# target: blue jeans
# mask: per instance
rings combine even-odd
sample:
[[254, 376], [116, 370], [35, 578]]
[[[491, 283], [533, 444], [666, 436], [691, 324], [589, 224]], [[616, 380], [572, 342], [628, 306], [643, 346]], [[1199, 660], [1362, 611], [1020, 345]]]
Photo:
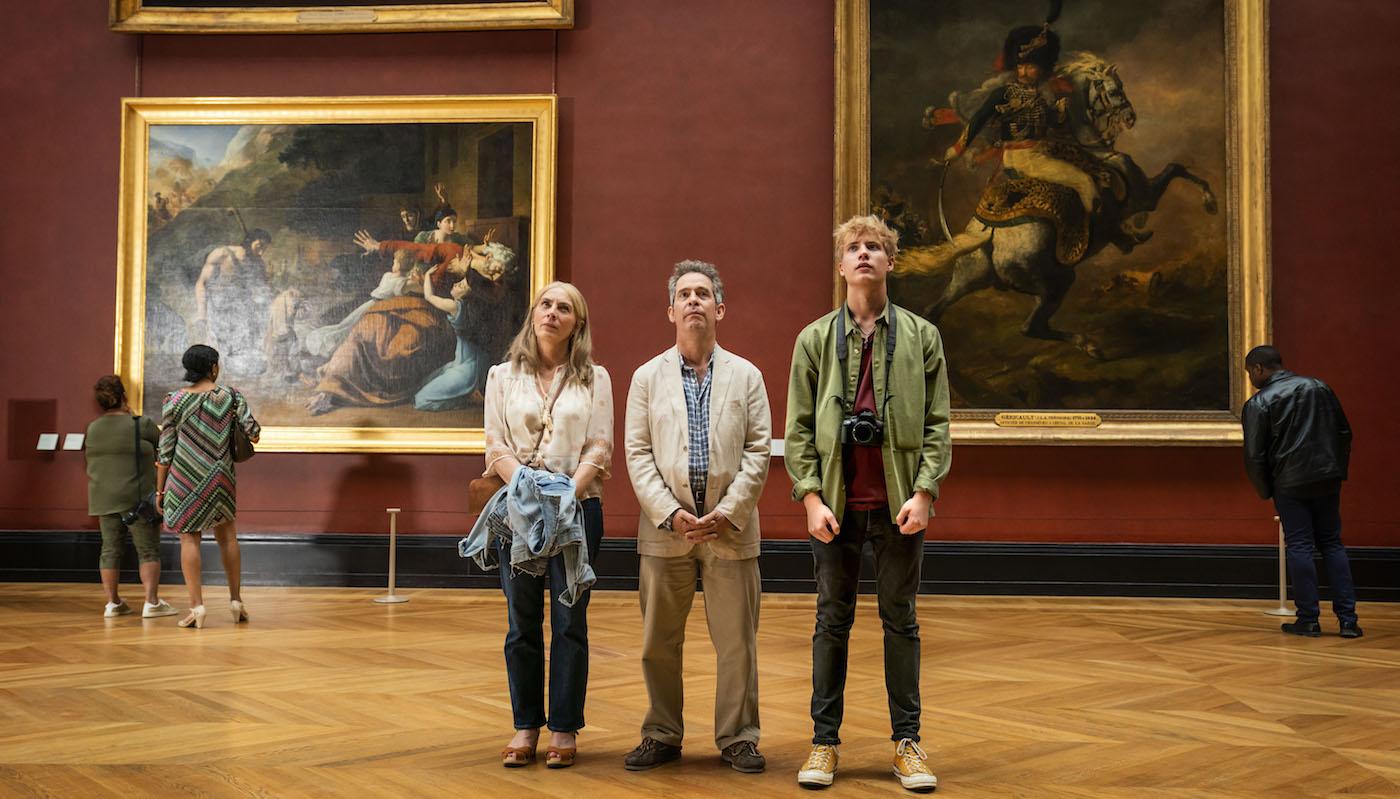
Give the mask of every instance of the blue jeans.
[[1328, 576], [1333, 602], [1333, 611], [1341, 622], [1357, 622], [1355, 590], [1347, 555], [1341, 540], [1340, 493], [1314, 497], [1294, 497], [1275, 495], [1274, 503], [1283, 527], [1289, 576], [1299, 622], [1316, 622], [1320, 614], [1317, 570], [1314, 561], [1314, 548], [1321, 554]]
[[840, 744], [839, 729], [843, 718], [849, 635], [854, 622], [863, 543], [868, 540], [874, 552], [878, 611], [884, 630], [884, 673], [893, 740], [908, 738], [918, 741], [921, 709], [919, 686], [921, 645], [915, 605], [922, 567], [924, 532], [904, 536], [891, 521], [886, 506], [870, 511], [846, 510], [836, 540], [825, 544], [811, 537], [817, 592], [817, 618], [813, 639], [813, 662], [811, 712], [814, 725], [813, 744]]
[[[571, 608], [559, 602], [557, 596], [567, 583], [563, 555], [557, 555], [550, 559], [547, 573], [550, 589], [551, 631], [548, 717], [545, 705], [545, 659], [543, 628], [545, 577], [511, 573], [509, 548], [500, 550], [500, 575], [507, 606], [509, 626], [504, 649], [515, 729], [535, 729], [546, 726], [552, 731], [571, 733], [582, 729], [589, 660], [586, 613], [591, 594], [585, 591]], [[603, 517], [600, 499], [593, 498], [582, 501], [585, 536], [590, 563], [596, 558], [603, 533]]]

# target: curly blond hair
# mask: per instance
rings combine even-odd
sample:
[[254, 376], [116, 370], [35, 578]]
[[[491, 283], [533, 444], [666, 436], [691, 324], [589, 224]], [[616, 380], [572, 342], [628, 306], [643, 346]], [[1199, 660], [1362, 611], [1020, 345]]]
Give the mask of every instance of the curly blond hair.
[[858, 216], [852, 217], [836, 227], [833, 234], [834, 244], [834, 257], [836, 264], [841, 261], [843, 250], [851, 240], [870, 235], [879, 241], [890, 259], [894, 259], [898, 252], [898, 234], [881, 219], [873, 215]]

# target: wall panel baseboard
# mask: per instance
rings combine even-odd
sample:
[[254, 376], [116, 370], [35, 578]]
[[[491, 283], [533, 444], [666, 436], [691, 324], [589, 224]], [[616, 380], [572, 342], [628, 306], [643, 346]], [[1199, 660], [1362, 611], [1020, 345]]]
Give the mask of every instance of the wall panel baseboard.
[[[920, 592], [924, 594], [1268, 598], [1276, 596], [1277, 552], [1275, 547], [1255, 546], [930, 542], [926, 544]], [[240, 534], [244, 585], [373, 587], [387, 584], [387, 536], [330, 534]], [[100, 539], [94, 531], [0, 531], [0, 582], [96, 582]], [[403, 587], [493, 588], [499, 585], [498, 576], [456, 556], [456, 536], [405, 536], [398, 538], [398, 586]], [[765, 592], [814, 592], [809, 544], [799, 540], [765, 540], [760, 557]], [[1400, 601], [1400, 548], [1357, 547], [1348, 549], [1359, 598], [1371, 601]], [[599, 588], [629, 590], [637, 587], [638, 560], [633, 539], [605, 539], [595, 566]], [[170, 534], [162, 539], [163, 583], [180, 584], [178, 540]], [[207, 538], [203, 545], [204, 573], [210, 584], [223, 582], [217, 546]], [[861, 591], [873, 591], [873, 562], [866, 548]], [[123, 580], [136, 580], [135, 555], [128, 549], [122, 562]]]

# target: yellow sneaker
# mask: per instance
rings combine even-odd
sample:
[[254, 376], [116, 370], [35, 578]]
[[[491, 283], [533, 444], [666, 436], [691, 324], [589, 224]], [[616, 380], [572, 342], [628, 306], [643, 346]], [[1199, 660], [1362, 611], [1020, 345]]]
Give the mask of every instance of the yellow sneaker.
[[893, 762], [893, 770], [904, 788], [920, 792], [927, 792], [935, 790], [937, 786], [937, 779], [928, 766], [926, 754], [914, 740], [906, 738], [898, 743]]
[[804, 765], [798, 774], [798, 782], [800, 786], [810, 788], [821, 788], [831, 785], [833, 781], [838, 759], [838, 754], [836, 745], [815, 744]]

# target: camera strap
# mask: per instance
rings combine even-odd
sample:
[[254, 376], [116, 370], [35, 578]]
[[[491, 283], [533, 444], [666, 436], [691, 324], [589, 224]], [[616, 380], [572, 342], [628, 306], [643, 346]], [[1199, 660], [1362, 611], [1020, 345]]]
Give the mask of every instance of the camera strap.
[[[847, 370], [848, 350], [845, 319], [849, 311], [844, 302], [835, 319], [837, 356], [841, 369], [841, 400], [843, 407], [850, 413], [852, 406], [847, 398]], [[897, 309], [887, 301], [887, 317], [886, 363], [884, 379], [885, 389], [884, 394], [886, 403], [888, 401], [889, 376], [892, 367], [897, 337], [896, 332]], [[884, 415], [882, 407], [879, 415], [882, 419]], [[859, 382], [859, 369], [857, 378]]]
[[134, 472], [136, 482], [137, 496], [135, 504], [139, 504], [144, 498], [141, 488], [141, 482], [142, 474], [141, 465], [140, 428], [141, 416], [133, 416], [134, 428], [134, 462], [135, 468]]

